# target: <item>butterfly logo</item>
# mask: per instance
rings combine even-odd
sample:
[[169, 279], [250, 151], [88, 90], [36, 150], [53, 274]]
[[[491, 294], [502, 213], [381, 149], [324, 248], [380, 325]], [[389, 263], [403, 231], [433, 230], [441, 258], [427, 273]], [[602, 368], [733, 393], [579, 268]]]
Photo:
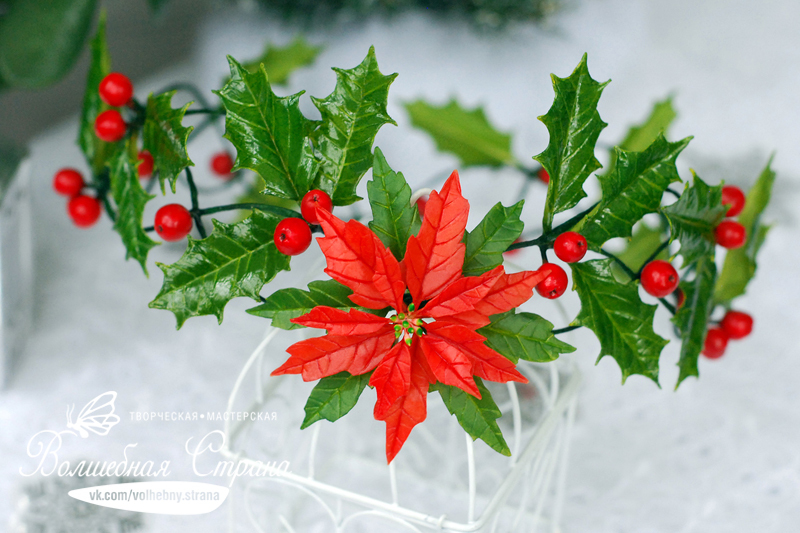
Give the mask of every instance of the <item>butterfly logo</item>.
[[115, 408], [114, 403], [118, 394], [113, 391], [109, 391], [98, 396], [85, 405], [73, 423], [72, 418], [72, 414], [74, 410], [74, 404], [67, 408], [67, 432], [74, 435], [75, 431], [83, 438], [87, 438], [90, 432], [98, 435], [105, 436], [113, 426], [120, 422], [120, 417], [114, 414]]

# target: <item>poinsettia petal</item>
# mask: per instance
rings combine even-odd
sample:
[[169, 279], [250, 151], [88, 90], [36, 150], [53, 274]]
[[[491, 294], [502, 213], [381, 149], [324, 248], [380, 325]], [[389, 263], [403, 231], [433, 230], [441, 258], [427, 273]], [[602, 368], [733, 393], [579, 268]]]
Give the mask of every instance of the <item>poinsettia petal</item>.
[[547, 276], [547, 272], [529, 271], [525, 271], [517, 273], [501, 275], [496, 282], [484, 296], [482, 300], [475, 304], [474, 309], [480, 313], [488, 316], [505, 312], [518, 307], [532, 297], [535, 286]]
[[427, 415], [427, 399], [428, 387], [430, 382], [426, 376], [425, 370], [417, 359], [412, 359], [411, 384], [407, 394], [397, 399], [395, 403], [382, 419], [386, 421], [386, 449], [387, 463], [391, 463], [404, 444], [414, 427], [425, 420]]
[[438, 382], [457, 387], [478, 398], [482, 397], [472, 376], [473, 363], [469, 357], [451, 343], [437, 336], [429, 335], [424, 335], [418, 340], [427, 361]]
[[437, 322], [441, 322], [465, 326], [473, 330], [475, 330], [488, 325], [491, 321], [489, 317], [476, 311], [472, 310], [444, 317], [437, 319]]
[[317, 306], [308, 313], [299, 317], [289, 320], [293, 323], [312, 328], [325, 329], [332, 335], [367, 335], [376, 333], [390, 323], [389, 319], [375, 315], [356, 309], [345, 310], [324, 306]]
[[476, 304], [484, 299], [501, 276], [505, 275], [502, 265], [479, 276], [471, 277], [460, 277], [445, 287], [439, 294], [429, 301], [421, 311], [419, 316], [438, 318], [474, 310]]
[[403, 260], [407, 285], [416, 305], [431, 298], [461, 275], [465, 251], [465, 246], [462, 242], [469, 211], [469, 204], [462, 195], [457, 171], [454, 171], [439, 192], [432, 192], [426, 205], [424, 218], [418, 235], [409, 237], [406, 253]]
[[363, 374], [373, 369], [390, 349], [394, 341], [394, 333], [391, 327], [385, 325], [384, 329], [372, 335], [347, 336], [327, 335], [304, 340], [294, 344], [286, 350], [291, 356], [284, 364], [272, 372], [272, 376], [287, 374], [301, 374], [304, 381], [312, 381], [344, 371], [357, 375]]
[[372, 309], [381, 309], [386, 307], [401, 308], [403, 295], [405, 288], [400, 264], [372, 231], [358, 221], [352, 220], [344, 222], [325, 210], [318, 210], [320, 223], [326, 236], [317, 239], [328, 263], [325, 272], [333, 278], [353, 290], [350, 299], [357, 304]]
[[370, 379], [369, 385], [375, 387], [377, 395], [377, 399], [374, 410], [375, 419], [382, 419], [397, 400], [408, 392], [411, 382], [412, 348], [402, 341], [396, 344], [377, 366]]

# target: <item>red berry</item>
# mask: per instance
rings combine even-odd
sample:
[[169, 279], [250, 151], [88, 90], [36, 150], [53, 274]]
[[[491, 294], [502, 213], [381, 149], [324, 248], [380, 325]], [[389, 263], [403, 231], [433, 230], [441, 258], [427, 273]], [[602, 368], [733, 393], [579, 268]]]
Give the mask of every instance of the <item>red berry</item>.
[[319, 224], [319, 220], [317, 216], [317, 209], [322, 209], [331, 213], [333, 206], [332, 201], [329, 195], [323, 191], [315, 189], [305, 194], [301, 202], [301, 214], [309, 224]]
[[684, 305], [686, 297], [684, 292], [682, 289], [678, 288], [675, 292], [676, 298], [676, 308], [679, 309]]
[[99, 218], [101, 213], [101, 205], [99, 200], [93, 197], [84, 195], [78, 195], [69, 200], [67, 207], [68, 213], [76, 226], [83, 228], [89, 227], [95, 224]]
[[120, 113], [116, 110], [106, 110], [98, 115], [95, 121], [95, 134], [102, 140], [108, 142], [115, 142], [121, 140], [125, 135], [127, 127]]
[[742, 224], [732, 220], [723, 220], [715, 229], [715, 236], [717, 244], [727, 249], [733, 249], [738, 248], [744, 245], [746, 241], [746, 230]]
[[726, 214], [727, 217], [736, 217], [743, 209], [746, 201], [745, 196], [741, 189], [735, 186], [724, 186], [722, 190], [722, 204], [730, 206]]
[[549, 184], [550, 180], [550, 176], [548, 172], [543, 168], [541, 168], [538, 172], [538, 177], [543, 183], [548, 184]]
[[274, 235], [274, 241], [278, 250], [283, 254], [291, 256], [298, 255], [307, 250], [310, 245], [312, 237], [311, 231], [307, 223], [302, 219], [293, 217], [289, 217], [281, 221], [277, 226]]
[[211, 164], [212, 171], [221, 177], [229, 179], [231, 176], [231, 172], [234, 165], [233, 159], [229, 153], [225, 152], [219, 152], [212, 157]]
[[75, 196], [81, 191], [85, 184], [81, 173], [75, 169], [69, 168], [65, 168], [58, 171], [55, 175], [53, 181], [53, 187], [56, 192], [62, 195], [69, 196]]
[[117, 107], [126, 105], [131, 99], [133, 95], [133, 85], [128, 77], [119, 73], [110, 73], [99, 83], [99, 94], [102, 100], [108, 104]]
[[720, 323], [721, 328], [726, 332], [731, 339], [741, 339], [747, 336], [751, 333], [753, 325], [753, 319], [749, 314], [737, 311], [728, 311]]
[[678, 286], [680, 280], [679, 275], [675, 268], [669, 262], [662, 260], [654, 260], [647, 264], [643, 269], [640, 277], [642, 285], [646, 292], [658, 298], [662, 298], [673, 292]]
[[188, 235], [193, 227], [193, 223], [191, 215], [187, 209], [180, 204], [169, 204], [160, 208], [155, 215], [155, 222], [154, 227], [159, 236], [166, 241], [177, 241], [182, 239]]
[[568, 283], [568, 278], [566, 273], [560, 266], [553, 263], [545, 263], [540, 267], [539, 272], [547, 274], [547, 277], [536, 285], [536, 291], [542, 296], [549, 299], [555, 299], [561, 296], [566, 290]]
[[587, 251], [587, 241], [583, 236], [576, 232], [568, 231], [558, 236], [554, 243], [554, 252], [558, 258], [567, 263], [573, 263], [581, 260], [585, 255]]
[[146, 151], [142, 151], [138, 154], [138, 158], [140, 162], [138, 165], [138, 173], [140, 178], [144, 178], [152, 175], [153, 170], [154, 166], [154, 161], [153, 157], [150, 152], [145, 150]]
[[708, 329], [704, 343], [704, 348], [702, 352], [707, 358], [714, 359], [721, 357], [724, 353], [727, 346], [729, 336], [722, 328], [711, 328]]

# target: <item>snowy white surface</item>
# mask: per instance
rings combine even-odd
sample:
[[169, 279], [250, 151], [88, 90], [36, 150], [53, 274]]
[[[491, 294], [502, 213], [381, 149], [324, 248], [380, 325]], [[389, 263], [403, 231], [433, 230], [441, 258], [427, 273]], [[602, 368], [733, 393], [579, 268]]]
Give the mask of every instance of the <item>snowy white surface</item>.
[[[797, 220], [793, 214], [800, 171], [797, 89], [800, 73], [800, 6], [786, 1], [670, 1], [637, 2], [586, 0], [553, 20], [548, 28], [519, 30], [507, 36], [479, 37], [467, 28], [414, 16], [309, 36], [327, 47], [315, 66], [297, 73], [286, 92], [305, 89], [313, 96], [326, 96], [335, 82], [328, 66], [352, 67], [362, 59], [369, 45], [374, 43], [383, 72], [401, 72], [392, 88], [390, 112], [400, 127], [385, 126], [376, 140], [391, 164], [415, 185], [455, 167], [455, 159], [436, 153], [427, 136], [411, 129], [401, 102], [420, 97], [442, 103], [455, 94], [467, 105], [485, 103], [491, 120], [515, 134], [514, 151], [523, 162], [546, 146], [546, 128], [534, 118], [546, 112], [552, 100], [549, 73], [567, 76], [585, 51], [595, 80], [613, 79], [600, 102], [601, 117], [610, 124], [600, 142], [615, 143], [630, 123], [642, 119], [653, 101], [673, 92], [680, 115], [670, 136], [695, 135], [680, 167], [686, 177], [690, 163], [707, 181], [751, 182], [771, 151], [777, 151], [775, 204], [765, 218], [777, 222], [761, 254], [761, 272], [737, 306], [756, 315], [756, 328], [750, 338], [731, 345], [725, 358], [700, 364], [701, 380], [689, 380], [675, 393], [677, 343], [669, 344], [662, 359], [662, 389], [636, 376], [620, 387], [620, 372], [611, 357], [594, 366], [598, 345], [589, 332], [578, 335], [575, 355], [586, 377], [572, 449], [563, 531], [578, 533], [792, 532], [800, 521], [800, 408], [798, 347]], [[221, 411], [236, 374], [263, 332], [264, 321], [244, 313], [250, 302], [232, 301], [220, 327], [209, 317], [192, 319], [177, 333], [170, 313], [146, 308], [161, 284], [161, 274], [151, 261], [151, 279], [144, 279], [138, 264], [123, 261], [124, 251], [106, 219], [89, 231], [77, 231], [67, 222], [62, 199], [50, 193], [49, 179], [58, 167], [84, 164], [74, 143], [75, 123], [70, 121], [39, 138], [32, 147], [37, 261], [36, 324], [27, 353], [11, 389], [0, 396], [0, 524], [11, 514], [16, 493], [24, 482], [18, 468], [31, 467], [24, 448], [33, 432], [63, 428], [66, 403], [81, 406], [105, 390], [118, 391], [117, 410], [124, 419], [107, 438], [64, 444], [63, 459], [96, 458], [119, 459], [123, 445], [137, 441], [136, 458], [173, 461], [173, 479], [192, 475], [182, 447], [187, 438], [217, 427], [212, 423], [134, 423], [125, 415], [131, 411]], [[265, 40], [288, 42], [291, 33], [270, 22], [242, 14], [210, 20], [195, 63], [159, 77], [142, 88], [155, 90], [167, 80], [196, 79], [211, 89], [225, 72], [225, 53], [246, 59], [258, 54]], [[480, 215], [495, 201], [511, 202], [520, 185], [515, 175], [473, 170], [461, 175], [475, 215]], [[227, 516], [219, 512], [195, 518], [148, 517], [149, 531], [222, 531]], [[201, 170], [206, 168], [208, 153], [223, 145], [209, 134], [192, 147], [191, 154]], [[533, 229], [540, 215], [543, 188], [532, 188], [524, 216]], [[172, 262], [183, 250], [180, 244], [158, 247], [151, 259]], [[560, 326], [564, 320], [538, 298], [532, 306]], [[671, 339], [667, 315], [657, 315], [657, 330]], [[279, 277], [278, 286], [293, 283], [295, 273]], [[535, 255], [518, 259], [538, 267]], [[571, 311], [576, 312], [576, 297], [567, 295]], [[311, 115], [314, 107], [304, 97], [303, 108]]]

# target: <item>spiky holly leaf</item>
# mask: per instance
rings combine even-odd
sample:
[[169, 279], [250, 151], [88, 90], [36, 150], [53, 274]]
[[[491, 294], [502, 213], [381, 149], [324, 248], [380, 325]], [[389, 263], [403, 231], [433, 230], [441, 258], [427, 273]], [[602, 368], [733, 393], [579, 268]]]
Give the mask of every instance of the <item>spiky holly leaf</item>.
[[[645, 261], [659, 248], [666, 237], [662, 227], [652, 228], [643, 222], [641, 222], [634, 227], [632, 236], [630, 240], [623, 251], [616, 254], [617, 257], [634, 272], [638, 272], [644, 265]], [[654, 258], [659, 259], [666, 259], [669, 255], [667, 250], [663, 250]], [[616, 271], [617, 265], [615, 264], [612, 268]]]
[[525, 224], [520, 219], [524, 201], [523, 200], [506, 209], [501, 203], [497, 203], [471, 232], [466, 232], [466, 251], [464, 260], [463, 271], [463, 276], [474, 276], [482, 274], [502, 264], [503, 260], [503, 253], [521, 234]]
[[374, 155], [373, 170], [373, 179], [367, 183], [368, 196], [374, 220], [368, 223], [369, 227], [392, 252], [396, 258], [400, 259], [404, 256], [408, 239], [420, 226], [419, 212], [410, 203], [412, 192], [402, 173], [394, 172], [386, 161], [380, 149], [376, 147]]
[[159, 244], [151, 239], [143, 229], [142, 224], [143, 213], [147, 202], [155, 197], [149, 194], [142, 188], [138, 173], [138, 160], [136, 156], [135, 144], [129, 140], [128, 146], [120, 149], [109, 162], [109, 167], [112, 195], [117, 208], [117, 212], [114, 227], [121, 237], [127, 251], [126, 258], [135, 258], [140, 264], [147, 275], [146, 261], [149, 250]]
[[476, 377], [475, 381], [481, 396], [480, 400], [456, 387], [437, 383], [430, 388], [439, 392], [444, 403], [451, 415], [455, 415], [460, 425], [474, 440], [481, 439], [494, 450], [506, 456], [510, 456], [511, 452], [496, 421], [503, 415], [480, 378]]
[[440, 151], [452, 153], [459, 158], [462, 167], [485, 165], [495, 167], [503, 166], [515, 161], [511, 151], [511, 136], [496, 129], [488, 120], [482, 107], [469, 110], [462, 107], [454, 98], [446, 105], [438, 107], [421, 100], [404, 104], [413, 126], [426, 131], [433, 139]]
[[322, 378], [313, 389], [304, 408], [306, 414], [301, 426], [302, 430], [316, 422], [323, 419], [334, 422], [348, 413], [356, 404], [361, 394], [369, 382], [371, 372], [354, 376], [345, 371], [328, 377]]
[[289, 257], [279, 252], [274, 243], [275, 228], [282, 218], [270, 213], [255, 211], [249, 218], [235, 224], [226, 224], [213, 219], [214, 230], [206, 239], [196, 240], [189, 237], [187, 250], [177, 262], [171, 265], [157, 264], [164, 273], [164, 280], [161, 290], [149, 306], [153, 308], [169, 310], [176, 315], [178, 329], [189, 317], [214, 314], [221, 323], [225, 305], [232, 299], [238, 297], [249, 297], [258, 300], [261, 289], [281, 270], [289, 270]]
[[653, 329], [653, 319], [657, 306], [644, 304], [639, 297], [637, 282], [619, 283], [611, 272], [611, 259], [603, 259], [570, 264], [574, 286], [578, 293], [581, 303], [581, 311], [571, 325], [585, 326], [592, 330], [600, 341], [601, 351], [598, 360], [607, 355], [611, 355], [618, 363], [622, 371], [623, 384], [630, 375], [641, 374], [658, 383], [658, 364], [661, 351], [668, 342], [655, 333]]
[[512, 310], [503, 314], [494, 316], [490, 324], [477, 331], [485, 337], [488, 346], [515, 363], [521, 359], [534, 362], [548, 362], [556, 360], [561, 353], [570, 353], [575, 351], [574, 347], [557, 339], [552, 333], [553, 325], [543, 318], [535, 314], [526, 312], [516, 313]]
[[146, 116], [143, 128], [143, 146], [153, 157], [155, 170], [157, 169], [162, 191], [165, 191], [165, 183], [169, 182], [173, 192], [175, 192], [177, 180], [180, 174], [186, 167], [195, 165], [188, 156], [187, 147], [188, 138], [194, 126], [185, 127], [181, 124], [185, 114], [191, 102], [179, 109], [172, 108], [171, 100], [177, 91], [170, 91], [156, 95], [151, 94], [148, 98], [146, 109]]
[[684, 281], [679, 285], [685, 296], [685, 302], [672, 319], [678, 330], [682, 342], [680, 356], [678, 364], [680, 370], [676, 388], [689, 376], [699, 376], [698, 367], [698, 358], [703, 348], [709, 319], [714, 308], [713, 295], [716, 278], [716, 267], [712, 248], [710, 253], [703, 256], [697, 260], [695, 268], [695, 278], [691, 281]]
[[261, 68], [253, 75], [231, 57], [228, 58], [232, 78], [217, 92], [226, 111], [226, 137], [237, 150], [236, 168], [247, 168], [257, 173], [264, 181], [265, 193], [298, 202], [309, 189], [310, 180], [316, 169], [316, 163], [306, 138], [313, 124], [305, 118], [299, 108], [299, 99], [303, 92], [280, 98], [273, 92], [265, 70]]
[[545, 115], [538, 117], [547, 127], [550, 137], [549, 144], [543, 152], [534, 157], [545, 168], [550, 177], [543, 218], [544, 231], [551, 229], [554, 215], [573, 207], [586, 195], [582, 186], [590, 174], [602, 166], [594, 155], [595, 145], [600, 133], [606, 126], [597, 111], [597, 104], [604, 88], [610, 82], [600, 83], [590, 77], [587, 65], [587, 54], [568, 78], [562, 78], [552, 75], [555, 98], [552, 106]]
[[[669, 127], [676, 117], [677, 114], [672, 105], [672, 95], [663, 100], [655, 103], [648, 118], [639, 125], [631, 127], [626, 136], [618, 146], [623, 149], [629, 151], [642, 151], [655, 141], [660, 134], [666, 135]], [[612, 149], [610, 152], [610, 158], [606, 173], [610, 173], [616, 165], [616, 152]]]
[[755, 274], [757, 265], [756, 261], [757, 255], [765, 239], [770, 227], [761, 224], [760, 217], [770, 200], [775, 177], [775, 173], [771, 168], [772, 156], [756, 182], [748, 192], [744, 208], [737, 219], [747, 229], [747, 241], [743, 247], [728, 251], [715, 288], [714, 300], [720, 303], [726, 303], [743, 294], [748, 284]]
[[398, 74], [383, 76], [379, 69], [374, 50], [372, 46], [362, 63], [351, 69], [333, 68], [337, 75], [337, 81], [334, 91], [324, 99], [312, 98], [322, 117], [322, 123], [313, 134], [322, 159], [316, 185], [330, 195], [334, 205], [348, 205], [360, 199], [355, 193], [358, 183], [373, 163], [372, 146], [375, 137], [381, 126], [388, 123], [395, 124], [386, 109], [389, 87]]
[[670, 240], [678, 240], [681, 246], [680, 253], [683, 257], [683, 265], [688, 265], [709, 254], [713, 254], [715, 245], [714, 228], [725, 215], [727, 208], [721, 204], [722, 186], [710, 187], [693, 172], [693, 186], [687, 184], [683, 193], [676, 202], [662, 209], [662, 213], [666, 216], [671, 230]]
[[297, 36], [292, 42], [285, 46], [281, 47], [268, 44], [261, 56], [252, 61], [243, 64], [244, 68], [252, 74], [256, 74], [262, 64], [271, 84], [282, 85], [287, 83], [290, 75], [296, 70], [312, 64], [323, 49], [323, 46], [312, 46], [301, 36]]
[[680, 180], [675, 163], [677, 156], [687, 145], [691, 137], [672, 143], [667, 142], [662, 134], [643, 152], [632, 152], [616, 149], [618, 154], [617, 165], [612, 173], [599, 177], [602, 190], [601, 200], [594, 209], [572, 229], [586, 237], [589, 249], [597, 250], [608, 240], [615, 237], [631, 237], [632, 227], [646, 214], [655, 212], [659, 210], [663, 195], [670, 183]]

